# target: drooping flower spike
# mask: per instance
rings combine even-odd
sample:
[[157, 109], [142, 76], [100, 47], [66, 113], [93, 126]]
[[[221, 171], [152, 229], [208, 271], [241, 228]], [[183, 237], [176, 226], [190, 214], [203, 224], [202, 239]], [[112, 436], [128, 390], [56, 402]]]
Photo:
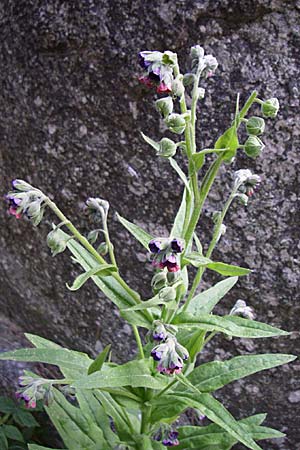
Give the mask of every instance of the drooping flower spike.
[[176, 337], [169, 333], [167, 333], [164, 341], [152, 349], [151, 354], [153, 360], [159, 362], [156, 368], [158, 372], [168, 375], [178, 374], [181, 373], [183, 366], [183, 361], [188, 359], [189, 355], [186, 349], [178, 343]]

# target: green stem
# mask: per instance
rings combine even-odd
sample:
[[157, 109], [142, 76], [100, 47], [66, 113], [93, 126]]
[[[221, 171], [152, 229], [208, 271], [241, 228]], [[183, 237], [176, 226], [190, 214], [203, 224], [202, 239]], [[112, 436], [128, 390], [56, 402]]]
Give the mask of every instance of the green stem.
[[133, 325], [132, 326], [134, 334], [137, 344], [139, 352], [139, 359], [144, 359], [145, 357], [141, 340], [139, 332], [137, 326]]
[[108, 249], [109, 254], [112, 264], [116, 266], [117, 268], [117, 265], [114, 253], [114, 248], [112, 243], [110, 239], [109, 232], [107, 224], [107, 219], [103, 217], [103, 226], [105, 239]]

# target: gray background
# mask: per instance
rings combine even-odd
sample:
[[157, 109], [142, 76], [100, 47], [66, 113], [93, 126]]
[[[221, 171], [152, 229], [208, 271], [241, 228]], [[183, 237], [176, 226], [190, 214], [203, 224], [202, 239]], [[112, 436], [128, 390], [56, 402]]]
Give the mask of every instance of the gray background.
[[[0, 5], [1, 26], [0, 53], [1, 78], [0, 163], [1, 196], [8, 190], [10, 180], [17, 177], [23, 178], [49, 193], [80, 229], [87, 233], [87, 226], [82, 209], [86, 196], [104, 196], [111, 204], [111, 211], [117, 211], [157, 235], [168, 234], [183, 188], [166, 162], [158, 159], [140, 137], [140, 130], [160, 140], [164, 128], [154, 110], [153, 94], [138, 84], [137, 52], [144, 49], [170, 50], [178, 52], [183, 72], [188, 69], [189, 46], [199, 43], [216, 56], [220, 64], [216, 76], [205, 85], [207, 93], [199, 115], [199, 142], [202, 148], [213, 144], [218, 136], [230, 124], [237, 92], [245, 99], [254, 88], [261, 97], [277, 96], [282, 104], [278, 119], [268, 122], [263, 140], [266, 146], [262, 157], [253, 161], [241, 154], [232, 166], [223, 168], [214, 191], [206, 204], [199, 232], [204, 244], [210, 235], [212, 210], [219, 208], [230, 186], [232, 169], [249, 168], [263, 176], [262, 186], [246, 209], [235, 204], [226, 220], [228, 230], [215, 255], [216, 259], [248, 266], [255, 271], [250, 277], [243, 278], [220, 305], [218, 313], [226, 313], [239, 297], [255, 308], [258, 319], [283, 328], [298, 331], [299, 325], [298, 285], [297, 271], [299, 264], [299, 186], [297, 176], [299, 165], [299, 111], [300, 1], [225, 1], [123, 1], [1, 0]], [[66, 253], [52, 259], [44, 241], [53, 218], [49, 213], [39, 229], [33, 229], [29, 223], [6, 216], [4, 204], [0, 217], [0, 313], [0, 347], [4, 349], [20, 346], [23, 331], [33, 332], [94, 355], [112, 340], [115, 359], [126, 360], [135, 353], [131, 328], [121, 320], [113, 306], [109, 304], [90, 282], [80, 291], [71, 294], [64, 286], [78, 274]], [[217, 395], [237, 418], [257, 412], [268, 412], [267, 423], [289, 434], [286, 439], [261, 445], [266, 449], [299, 450], [300, 364], [296, 362], [235, 383]], [[150, 296], [151, 269], [142, 248], [126, 233], [111, 214], [111, 232], [122, 274], [132, 287], [139, 289], [144, 297]], [[224, 358], [256, 351], [277, 351], [296, 354], [299, 349], [299, 336], [297, 332], [289, 338], [259, 341], [237, 340], [229, 342], [219, 338], [208, 346], [202, 359]], [[9, 390], [15, 373], [21, 367], [1, 363], [3, 390]], [[208, 286], [215, 280], [206, 276], [204, 286]]]

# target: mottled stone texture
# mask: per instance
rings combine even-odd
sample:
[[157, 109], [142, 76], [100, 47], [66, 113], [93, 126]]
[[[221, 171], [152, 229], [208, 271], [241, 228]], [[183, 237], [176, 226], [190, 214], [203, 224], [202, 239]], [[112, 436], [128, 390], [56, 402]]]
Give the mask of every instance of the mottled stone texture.
[[[219, 259], [248, 266], [254, 270], [250, 277], [243, 278], [217, 310], [225, 314], [238, 297], [244, 299], [256, 309], [258, 319], [291, 330], [299, 329], [299, 307], [297, 300], [298, 237], [299, 212], [297, 170], [299, 166], [299, 113], [300, 1], [246, 0], [159, 1], [1, 0], [0, 78], [1, 82], [0, 160], [1, 196], [7, 190], [11, 179], [17, 177], [26, 179], [50, 194], [84, 233], [87, 229], [81, 206], [88, 195], [102, 196], [111, 202], [111, 208], [157, 234], [167, 233], [179, 202], [182, 188], [166, 161], [158, 160], [140, 137], [141, 129], [154, 138], [160, 138], [165, 129], [154, 111], [153, 95], [137, 83], [136, 52], [145, 49], [172, 50], [178, 52], [182, 66], [188, 70], [188, 48], [198, 42], [219, 59], [220, 66], [216, 76], [206, 84], [207, 94], [200, 111], [199, 138], [201, 146], [212, 146], [218, 135], [230, 124], [237, 91], [245, 99], [252, 89], [257, 89], [261, 97], [277, 96], [282, 104], [279, 116], [275, 121], [268, 120], [264, 141], [266, 145], [263, 156], [253, 162], [241, 154], [232, 166], [222, 169], [216, 188], [205, 208], [200, 234], [204, 243], [209, 238], [212, 211], [220, 206], [230, 187], [232, 169], [248, 167], [263, 175], [264, 182], [246, 210], [235, 205], [226, 220], [228, 231], [214, 256]], [[135, 351], [130, 328], [89, 281], [82, 291], [71, 293], [64, 286], [79, 273], [65, 253], [52, 260], [44, 240], [54, 217], [49, 216], [37, 230], [28, 223], [8, 218], [3, 205], [1, 215], [0, 312], [23, 330], [39, 334], [71, 347], [95, 353], [112, 339], [115, 358], [126, 359]], [[237, 417], [264, 411], [268, 412], [268, 423], [286, 432], [289, 436], [280, 442], [262, 444], [264, 449], [299, 450], [299, 366], [297, 362], [287, 367], [269, 371], [232, 385], [217, 395]], [[122, 228], [111, 213], [111, 231], [122, 273], [134, 289], [139, 287], [145, 299], [150, 294], [151, 271], [143, 251]], [[229, 342], [220, 338], [210, 344], [203, 359], [222, 358], [259, 351], [297, 353], [298, 337], [296, 333], [288, 338], [257, 341], [236, 340]], [[7, 338], [5, 322], [1, 322], [1, 334]], [[204, 285], [209, 286], [212, 281], [207, 275]]]

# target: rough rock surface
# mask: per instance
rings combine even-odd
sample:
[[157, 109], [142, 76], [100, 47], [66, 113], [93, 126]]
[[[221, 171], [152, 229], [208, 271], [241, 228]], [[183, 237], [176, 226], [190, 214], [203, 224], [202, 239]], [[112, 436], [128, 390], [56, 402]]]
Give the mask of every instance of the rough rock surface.
[[[105, 1], [19, 0], [1, 0], [0, 5], [1, 29], [0, 47], [1, 79], [0, 162], [1, 196], [7, 191], [11, 179], [18, 177], [26, 179], [50, 194], [84, 233], [88, 230], [82, 212], [82, 204], [88, 195], [102, 196], [111, 202], [111, 208], [158, 235], [166, 233], [179, 203], [182, 187], [166, 162], [157, 159], [140, 137], [141, 129], [155, 138], [162, 137], [163, 127], [154, 111], [153, 96], [136, 82], [136, 52], [145, 49], [172, 50], [178, 52], [182, 66], [188, 69], [188, 48], [198, 42], [219, 59], [220, 66], [216, 76], [206, 84], [207, 92], [201, 111], [201, 146], [211, 146], [217, 137], [230, 123], [237, 91], [244, 100], [251, 90], [257, 89], [261, 97], [278, 96], [282, 106], [276, 121], [268, 121], [264, 140], [266, 147], [262, 157], [253, 161], [240, 155], [234, 163], [233, 169], [249, 167], [265, 177], [262, 187], [246, 210], [235, 206], [226, 220], [228, 231], [219, 246], [215, 258], [248, 266], [255, 271], [226, 297], [219, 310], [222, 314], [228, 310], [238, 297], [244, 299], [256, 309], [258, 319], [291, 330], [299, 329], [298, 285], [299, 249], [299, 110], [300, 0], [209, 0], [148, 2], [124, 0]], [[89, 281], [84, 290], [71, 294], [64, 285], [78, 273], [66, 253], [52, 260], [44, 241], [53, 217], [49, 216], [37, 230], [28, 223], [8, 218], [3, 207], [0, 217], [1, 272], [0, 313], [25, 330], [42, 335], [70, 347], [96, 353], [109, 341], [113, 342], [115, 358], [121, 360], [133, 353], [134, 346], [130, 328], [118, 316], [115, 310]], [[267, 423], [287, 433], [287, 439], [261, 445], [264, 449], [299, 450], [299, 363], [295, 363], [236, 383], [217, 394], [237, 417], [268, 411]], [[111, 232], [122, 273], [132, 286], [140, 289], [144, 297], [148, 296], [151, 272], [143, 252], [111, 215]], [[299, 348], [299, 334], [287, 338], [259, 341], [236, 340], [228, 342], [219, 338], [210, 344], [203, 358], [223, 358], [258, 351], [296, 353]], [[200, 233], [205, 244], [211, 225], [211, 212], [219, 206], [230, 186], [232, 166], [221, 170], [217, 186], [206, 207]], [[205, 284], [209, 285], [213, 279], [206, 277]], [[5, 333], [5, 326], [1, 325], [0, 335]]]

